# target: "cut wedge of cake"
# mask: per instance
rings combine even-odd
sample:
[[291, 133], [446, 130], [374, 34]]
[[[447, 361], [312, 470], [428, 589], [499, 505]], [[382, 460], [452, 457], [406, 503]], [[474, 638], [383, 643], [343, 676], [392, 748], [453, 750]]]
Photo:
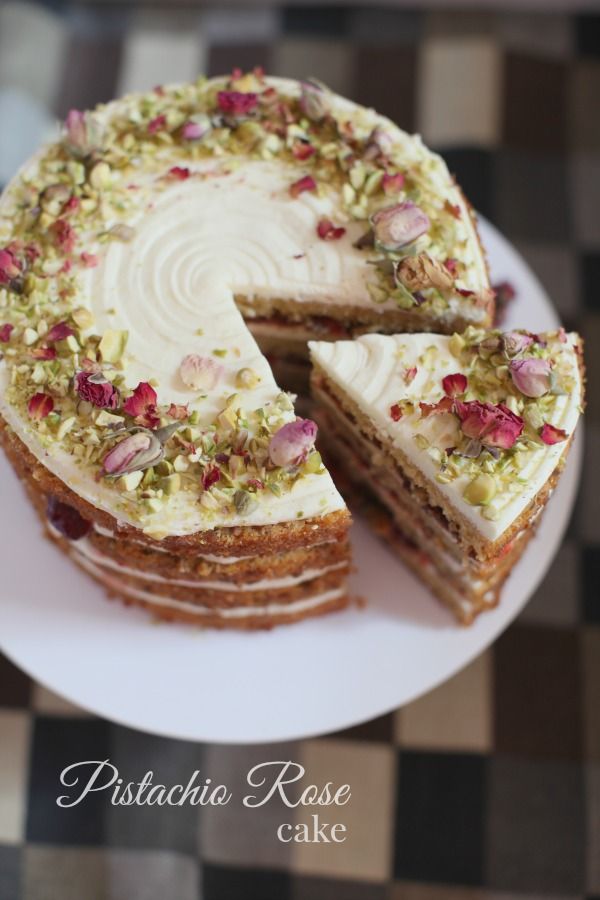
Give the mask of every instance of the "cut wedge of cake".
[[580, 337], [560, 331], [536, 335], [522, 330], [505, 333], [469, 328], [461, 335], [367, 335], [352, 341], [311, 343], [313, 390], [326, 449], [355, 490], [359, 509], [368, 503], [371, 520], [402, 558], [463, 623], [470, 623], [479, 612], [496, 604], [503, 583], [531, 538], [565, 461], [583, 403], [583, 363]]

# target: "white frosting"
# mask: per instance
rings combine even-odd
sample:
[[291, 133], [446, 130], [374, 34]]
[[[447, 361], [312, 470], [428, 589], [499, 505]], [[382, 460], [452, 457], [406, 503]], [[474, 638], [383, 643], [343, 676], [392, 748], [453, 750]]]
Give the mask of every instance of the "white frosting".
[[77, 564], [121, 594], [158, 606], [171, 608], [196, 615], [200, 618], [204, 616], [218, 616], [225, 619], [239, 619], [265, 616], [290, 615], [315, 609], [344, 595], [346, 587], [337, 588], [286, 604], [272, 603], [261, 606], [240, 606], [233, 608], [211, 608], [153, 594], [139, 589], [135, 589], [107, 575], [102, 569], [83, 557], [76, 557]]
[[[417, 415], [404, 417], [395, 423], [390, 416], [390, 406], [402, 399], [435, 403], [442, 397], [441, 381], [445, 375], [463, 371], [459, 362], [449, 351], [449, 337], [441, 335], [416, 334], [391, 336], [369, 335], [350, 341], [309, 343], [312, 358], [373, 423], [384, 438], [391, 441], [429, 479], [434, 480], [438, 469], [431, 457], [417, 446], [414, 437], [417, 430], [433, 444], [442, 448], [452, 446], [456, 425], [454, 416], [443, 414], [422, 419]], [[516, 490], [500, 489], [491, 504], [498, 517], [495, 521], [484, 518], [479, 507], [472, 506], [463, 499], [463, 491], [470, 478], [462, 476], [447, 484], [435, 482], [436, 486], [447, 498], [451, 505], [475, 527], [484, 538], [494, 542], [519, 517], [553, 473], [564, 451], [564, 442], [550, 446], [544, 445], [528, 454], [528, 460], [520, 475], [524, 483], [518, 485]], [[551, 424], [572, 434], [578, 419], [582, 393], [576, 356], [573, 351], [570, 355], [570, 373], [577, 388], [568, 395], [558, 396]], [[436, 366], [433, 374], [419, 363], [419, 357], [431, 346], [436, 347]], [[404, 369], [417, 366], [417, 375], [408, 387], [403, 378]], [[569, 345], [573, 346], [577, 336], [568, 334]]]

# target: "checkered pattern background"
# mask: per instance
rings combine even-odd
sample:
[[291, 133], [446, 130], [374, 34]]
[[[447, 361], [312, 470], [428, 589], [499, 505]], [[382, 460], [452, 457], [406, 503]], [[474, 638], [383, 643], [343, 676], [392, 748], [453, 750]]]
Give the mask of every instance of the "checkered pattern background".
[[[387, 114], [443, 152], [474, 204], [511, 238], [542, 279], [568, 326], [580, 328], [586, 338], [590, 388], [584, 485], [567, 538], [540, 590], [517, 622], [484, 655], [444, 686], [396, 713], [341, 734], [279, 747], [236, 748], [186, 743], [147, 736], [86, 715], [31, 682], [0, 655], [0, 900], [231, 900], [383, 900], [456, 900], [600, 897], [600, 525], [600, 394], [597, 390], [600, 354], [600, 15], [500, 13], [410, 12], [392, 8], [224, 7], [89, 5], [50, 0], [45, 4], [0, 3], [0, 180], [5, 180], [71, 106], [86, 107], [130, 89], [262, 63], [270, 74], [316, 75], [333, 88]], [[68, 812], [55, 806], [58, 773], [72, 760], [111, 758], [127, 781], [150, 769], [165, 783], [186, 782], [194, 768], [242, 793], [244, 775], [254, 762], [289, 758], [304, 763], [313, 781], [350, 782], [353, 801], [334, 816], [348, 827], [348, 842], [339, 846], [281, 844], [274, 831], [291, 813], [273, 805], [249, 812], [238, 803], [221, 809], [112, 808], [103, 794]]]

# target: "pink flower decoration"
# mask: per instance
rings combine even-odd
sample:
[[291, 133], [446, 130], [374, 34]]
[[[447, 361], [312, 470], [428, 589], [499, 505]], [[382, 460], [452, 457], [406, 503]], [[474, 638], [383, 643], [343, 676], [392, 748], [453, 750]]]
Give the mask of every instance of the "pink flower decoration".
[[316, 192], [317, 186], [315, 179], [312, 176], [308, 175], [301, 178], [292, 184], [289, 189], [291, 196], [295, 198], [305, 191]]
[[14, 329], [13, 325], [9, 323], [0, 326], [0, 342], [6, 343], [10, 340], [11, 334]]
[[189, 354], [183, 359], [179, 369], [180, 376], [184, 384], [191, 389], [208, 391], [214, 389], [223, 376], [225, 371], [224, 367], [213, 359], [209, 357], [202, 357], [197, 354]]
[[153, 443], [159, 444], [155, 451], [158, 459], [162, 454], [162, 446], [149, 432], [139, 431], [129, 436], [116, 445], [106, 456], [103, 461], [103, 469], [106, 474], [117, 476], [147, 467], [157, 460], [152, 458], [153, 448]]
[[398, 194], [403, 188], [405, 181], [405, 176], [401, 173], [391, 174], [385, 173], [383, 177], [382, 185], [384, 193], [389, 196]]
[[210, 123], [207, 117], [206, 124], [196, 121], [188, 121], [182, 126], [181, 133], [183, 139], [191, 141], [200, 140], [207, 134], [210, 129]]
[[513, 382], [519, 391], [527, 397], [536, 398], [541, 397], [549, 391], [551, 384], [551, 367], [548, 360], [539, 358], [511, 361], [509, 368]]
[[235, 91], [219, 91], [217, 97], [217, 101], [220, 111], [226, 115], [236, 117], [242, 117], [247, 116], [256, 108], [258, 101], [258, 95], [255, 93], [247, 93]]
[[513, 357], [518, 355], [521, 353], [534, 343], [534, 339], [530, 335], [521, 333], [517, 331], [503, 333], [502, 338], [503, 348], [507, 355]]
[[336, 227], [330, 219], [322, 218], [319, 222], [317, 228], [317, 233], [320, 239], [329, 241], [332, 240], [338, 240], [346, 233], [346, 229], [343, 227]]
[[78, 395], [84, 400], [99, 408], [116, 409], [119, 405], [120, 397], [117, 389], [99, 373], [96, 374], [82, 371], [75, 376], [75, 389]]
[[305, 81], [301, 86], [301, 94], [299, 102], [300, 109], [305, 116], [312, 121], [317, 122], [321, 121], [327, 114], [329, 110], [328, 100], [325, 91], [317, 85]]
[[11, 249], [5, 248], [0, 251], [0, 284], [8, 284], [21, 273], [21, 264]]
[[539, 432], [541, 440], [547, 445], [553, 445], [565, 441], [568, 436], [564, 430], [556, 427], [546, 422], [542, 427]]
[[149, 134], [154, 134], [165, 129], [167, 122], [167, 118], [165, 114], [162, 114], [152, 119], [148, 124], [147, 130]]
[[54, 325], [46, 334], [45, 339], [47, 343], [52, 343], [63, 340], [74, 334], [74, 330], [65, 322], [61, 322]]
[[190, 170], [186, 167], [174, 166], [169, 169], [167, 174], [171, 179], [180, 181], [187, 180], [190, 176]]
[[522, 433], [524, 424], [522, 418], [511, 412], [504, 404], [495, 405], [478, 401], [461, 402], [455, 400], [454, 409], [461, 422], [461, 429], [467, 437], [478, 440], [488, 447], [496, 447], [502, 449], [510, 449]]
[[454, 398], [465, 393], [467, 389], [467, 379], [465, 375], [460, 373], [456, 373], [445, 376], [442, 381], [442, 385], [445, 393], [448, 397]]
[[44, 393], [39, 392], [33, 395], [29, 401], [28, 406], [28, 412], [31, 418], [38, 420], [44, 419], [46, 417], [51, 413], [54, 407], [54, 402], [52, 397]]
[[370, 133], [364, 153], [364, 159], [369, 160], [376, 159], [382, 157], [387, 157], [393, 148], [393, 140], [390, 134], [378, 126]]
[[156, 409], [157, 399], [157, 394], [151, 385], [147, 382], [143, 382], [138, 384], [133, 393], [125, 402], [123, 405], [124, 412], [135, 418], [136, 422], [149, 428], [154, 428], [159, 424], [160, 420]]
[[396, 250], [412, 242], [428, 231], [430, 224], [429, 218], [420, 208], [410, 201], [381, 209], [371, 216], [371, 224], [373, 228], [376, 242], [386, 250]]
[[306, 458], [310, 449], [314, 446], [317, 433], [317, 426], [312, 420], [299, 418], [292, 422], [283, 425], [271, 438], [269, 444], [269, 456], [273, 465], [282, 467], [301, 464]]

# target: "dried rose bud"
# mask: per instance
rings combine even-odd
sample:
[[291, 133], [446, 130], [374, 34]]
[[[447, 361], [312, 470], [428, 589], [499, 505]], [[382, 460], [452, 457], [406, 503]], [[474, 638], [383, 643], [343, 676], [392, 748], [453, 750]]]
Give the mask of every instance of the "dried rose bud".
[[461, 429], [466, 436], [481, 441], [485, 446], [503, 449], [510, 449], [515, 443], [522, 433], [524, 424], [521, 417], [513, 413], [503, 404], [495, 405], [478, 401], [461, 402], [455, 400], [454, 409], [461, 423]]
[[521, 353], [529, 347], [534, 341], [530, 335], [521, 333], [517, 331], [513, 331], [502, 334], [502, 343], [504, 351], [508, 356], [513, 357]]
[[51, 327], [51, 329], [46, 334], [45, 339], [47, 343], [52, 343], [63, 340], [71, 336], [75, 333], [72, 327], [65, 322], [60, 322]]
[[387, 157], [391, 152], [393, 148], [393, 137], [381, 127], [377, 126], [372, 131], [367, 140], [364, 156], [364, 160], [372, 160], [381, 157]]
[[68, 113], [65, 122], [67, 144], [71, 150], [81, 155], [87, 155], [89, 149], [87, 130], [86, 113], [72, 108]]
[[211, 130], [211, 124], [208, 116], [202, 114], [192, 118], [183, 125], [181, 131], [181, 135], [184, 140], [193, 141], [200, 140]]
[[0, 342], [7, 343], [10, 339], [12, 333], [14, 329], [13, 325], [9, 323], [0, 326]]
[[329, 112], [329, 104], [326, 91], [320, 86], [312, 82], [303, 82], [301, 86], [301, 94], [299, 102], [300, 109], [305, 116], [312, 121], [317, 122], [321, 121]]
[[401, 173], [389, 174], [385, 172], [382, 182], [383, 192], [388, 196], [397, 195], [403, 188], [405, 181], [405, 176]]
[[346, 233], [346, 229], [340, 226], [336, 227], [332, 221], [325, 218], [321, 218], [317, 226], [317, 233], [320, 239], [328, 241], [340, 239]]
[[180, 377], [184, 384], [191, 389], [207, 391], [214, 389], [223, 376], [225, 371], [224, 367], [213, 359], [209, 357], [202, 357], [196, 354], [189, 354], [182, 361], [179, 370]]
[[[414, 256], [408, 256], [394, 265], [394, 279], [397, 284], [401, 283], [410, 291], [414, 293], [426, 288], [433, 287], [443, 291], [451, 288], [453, 284], [453, 278], [450, 272], [437, 260], [432, 258], [426, 253], [421, 253]], [[417, 303], [419, 298], [415, 297]]]
[[292, 197], [296, 198], [302, 193], [307, 191], [311, 192], [315, 192], [317, 188], [317, 184], [315, 180], [312, 176], [308, 175], [301, 178], [292, 184], [289, 189], [289, 192]]
[[149, 428], [154, 428], [159, 424], [160, 420], [156, 407], [157, 403], [157, 394], [151, 385], [147, 382], [143, 382], [138, 384], [133, 393], [123, 404], [123, 411], [135, 418], [136, 422]]
[[160, 461], [163, 455], [163, 446], [159, 439], [149, 431], [141, 430], [128, 436], [114, 447], [105, 457], [103, 461], [103, 469], [106, 474], [116, 477], [130, 472], [141, 471]]
[[119, 391], [100, 373], [92, 373], [81, 371], [75, 376], [75, 389], [80, 398], [90, 403], [95, 407], [107, 409], [115, 409], [119, 406], [120, 398]]
[[258, 95], [255, 93], [247, 93], [236, 91], [219, 91], [217, 97], [217, 102], [220, 111], [226, 115], [236, 118], [248, 116], [256, 109], [258, 101]]
[[72, 506], [60, 501], [57, 497], [50, 495], [47, 501], [46, 515], [49, 522], [59, 533], [70, 540], [78, 540], [86, 536], [91, 529], [91, 523], [80, 515], [78, 510]]
[[460, 373], [453, 374], [449, 374], [442, 379], [442, 384], [445, 394], [449, 397], [454, 398], [465, 393], [467, 389], [467, 379], [465, 375]]
[[314, 446], [317, 433], [317, 426], [312, 420], [299, 418], [292, 422], [285, 424], [271, 437], [268, 450], [271, 462], [276, 466], [282, 466], [300, 465], [306, 458], [310, 449]]
[[513, 360], [510, 364], [509, 369], [513, 382], [519, 391], [527, 397], [536, 398], [541, 397], [551, 389], [551, 367], [548, 360], [536, 358], [521, 360]]
[[38, 420], [43, 419], [51, 413], [54, 407], [54, 402], [52, 397], [44, 393], [40, 392], [33, 395], [29, 401], [28, 406], [28, 412], [31, 418]]
[[547, 445], [553, 445], [565, 441], [568, 436], [564, 430], [556, 427], [548, 423], [545, 423], [540, 430], [539, 434], [542, 441]]
[[374, 233], [376, 242], [384, 249], [391, 251], [397, 250], [415, 240], [428, 231], [430, 224], [429, 218], [420, 208], [410, 201], [406, 201], [389, 207], [382, 208], [372, 215], [370, 220]]

